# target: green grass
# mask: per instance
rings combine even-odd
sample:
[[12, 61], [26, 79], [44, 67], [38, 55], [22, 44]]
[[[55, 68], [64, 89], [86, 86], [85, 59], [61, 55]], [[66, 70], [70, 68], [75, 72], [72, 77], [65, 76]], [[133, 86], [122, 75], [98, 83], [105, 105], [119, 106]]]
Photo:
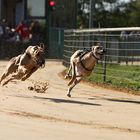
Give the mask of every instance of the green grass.
[[140, 93], [140, 66], [118, 65], [114, 64], [108, 64], [106, 67], [106, 80], [104, 83], [103, 78], [103, 66], [101, 64], [97, 64], [95, 68], [91, 75], [84, 80], [89, 81], [93, 83], [99, 84], [110, 85], [108, 86], [120, 89], [124, 89], [129, 91], [136, 92]]

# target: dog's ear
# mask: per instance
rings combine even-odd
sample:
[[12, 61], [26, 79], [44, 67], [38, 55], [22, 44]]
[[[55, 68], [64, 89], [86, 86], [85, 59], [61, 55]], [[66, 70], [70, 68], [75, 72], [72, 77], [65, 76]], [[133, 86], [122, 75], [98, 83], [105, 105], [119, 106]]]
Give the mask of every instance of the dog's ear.
[[25, 51], [27, 53], [29, 53], [32, 47], [33, 46], [28, 46]]
[[98, 41], [97, 46], [101, 46], [101, 45]]
[[93, 52], [95, 47], [95, 46], [92, 46], [91, 48]]
[[40, 43], [40, 45], [39, 46], [44, 49], [45, 47], [44, 48], [44, 43]]

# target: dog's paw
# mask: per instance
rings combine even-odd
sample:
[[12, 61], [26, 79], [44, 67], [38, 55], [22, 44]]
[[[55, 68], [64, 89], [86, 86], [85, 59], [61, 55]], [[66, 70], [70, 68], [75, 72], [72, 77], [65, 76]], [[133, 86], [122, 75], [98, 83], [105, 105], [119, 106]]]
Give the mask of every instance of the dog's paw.
[[22, 80], [20, 81], [24, 81], [28, 78], [24, 77], [20, 79]]
[[67, 75], [66, 74], [64, 78], [66, 79], [70, 76]]
[[66, 95], [69, 97], [71, 97], [71, 95], [69, 94]]
[[71, 78], [71, 75], [65, 75], [64, 79], [65, 78], [66, 79]]
[[9, 83], [7, 82], [5, 82], [0, 85], [4, 86]]

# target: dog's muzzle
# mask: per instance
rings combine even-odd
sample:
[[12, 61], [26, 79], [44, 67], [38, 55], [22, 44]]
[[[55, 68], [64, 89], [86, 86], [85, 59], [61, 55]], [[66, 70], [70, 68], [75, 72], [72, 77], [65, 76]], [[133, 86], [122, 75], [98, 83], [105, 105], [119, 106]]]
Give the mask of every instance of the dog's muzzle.
[[42, 50], [36, 50], [35, 54], [37, 66], [39, 67], [43, 67], [41, 68], [45, 67], [45, 60], [44, 51]]
[[106, 53], [106, 50], [104, 49], [99, 52], [96, 54], [102, 55]]
[[103, 54], [106, 53], [106, 49], [103, 49]]
[[37, 65], [42, 68], [45, 67], [45, 59], [38, 59], [37, 61]]

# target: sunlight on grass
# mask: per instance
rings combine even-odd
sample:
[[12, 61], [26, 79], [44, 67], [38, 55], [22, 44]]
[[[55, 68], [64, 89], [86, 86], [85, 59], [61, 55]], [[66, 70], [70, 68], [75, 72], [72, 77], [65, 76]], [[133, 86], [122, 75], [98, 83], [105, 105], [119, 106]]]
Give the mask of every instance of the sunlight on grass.
[[113, 87], [118, 88], [122, 88], [130, 90], [139, 91], [140, 91], [140, 67], [138, 66], [115, 65], [114, 63], [114, 65], [110, 64], [106, 66], [107, 70], [106, 68], [106, 79], [104, 82], [103, 78], [104, 74], [103, 73], [103, 66], [101, 64], [97, 64], [95, 68], [91, 75], [87, 78], [85, 79], [87, 80], [94, 83], [104, 83]]

